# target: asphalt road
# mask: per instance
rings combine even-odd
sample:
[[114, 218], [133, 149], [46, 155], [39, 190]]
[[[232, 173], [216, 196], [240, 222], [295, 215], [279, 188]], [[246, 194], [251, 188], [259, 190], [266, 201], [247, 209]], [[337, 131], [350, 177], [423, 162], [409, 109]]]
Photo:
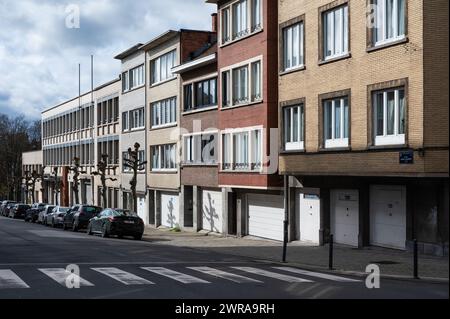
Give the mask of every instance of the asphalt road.
[[[97, 299], [125, 298], [140, 299], [280, 299], [379, 298], [448, 298], [448, 284], [430, 283], [382, 279], [380, 289], [368, 289], [361, 278], [346, 276], [329, 277], [322, 273], [309, 273], [297, 268], [278, 268], [284, 266], [228, 255], [128, 239], [103, 238], [89, 236], [84, 233], [73, 233], [0, 217], [0, 299], [92, 298]], [[78, 277], [71, 275], [69, 285], [80, 281], [80, 288], [68, 288], [66, 267], [72, 264], [77, 265], [80, 271]]]

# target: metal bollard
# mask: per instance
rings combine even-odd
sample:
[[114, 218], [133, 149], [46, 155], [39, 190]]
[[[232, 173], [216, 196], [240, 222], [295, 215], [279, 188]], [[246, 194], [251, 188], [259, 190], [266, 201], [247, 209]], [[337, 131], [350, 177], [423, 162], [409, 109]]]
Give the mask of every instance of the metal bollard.
[[417, 279], [419, 279], [418, 272], [418, 243], [417, 239], [414, 239], [414, 245], [413, 252], [414, 256], [413, 265], [414, 278]]
[[334, 239], [332, 234], [330, 235], [329, 250], [329, 270], [333, 270], [333, 243]]

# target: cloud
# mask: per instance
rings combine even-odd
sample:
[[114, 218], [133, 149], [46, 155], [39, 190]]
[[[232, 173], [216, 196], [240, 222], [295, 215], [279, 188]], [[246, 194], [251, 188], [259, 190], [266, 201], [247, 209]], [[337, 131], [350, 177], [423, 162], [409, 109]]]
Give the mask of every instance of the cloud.
[[[139, 42], [144, 43], [169, 29], [178, 29], [182, 28], [210, 30], [210, 14], [216, 10], [215, 6], [206, 4], [201, 0], [72, 0], [22, 0], [18, 1], [0, 0], [0, 113], [15, 114], [23, 114], [29, 118], [39, 118], [42, 110], [57, 104], [78, 94], [78, 63], [82, 63], [82, 92], [90, 89], [90, 55], [95, 54], [95, 85], [99, 85], [117, 77], [120, 72], [120, 62], [113, 59], [115, 55]], [[67, 15], [66, 9], [69, 4], [76, 4], [80, 10], [80, 29], [67, 29], [65, 23]]]

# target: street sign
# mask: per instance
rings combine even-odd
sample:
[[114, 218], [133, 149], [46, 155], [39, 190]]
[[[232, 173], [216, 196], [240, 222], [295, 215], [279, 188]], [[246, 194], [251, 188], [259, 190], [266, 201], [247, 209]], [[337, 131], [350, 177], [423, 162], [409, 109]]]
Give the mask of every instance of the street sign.
[[399, 163], [402, 164], [413, 164], [414, 162], [414, 152], [413, 150], [409, 150], [407, 151], [401, 151], [399, 155]]

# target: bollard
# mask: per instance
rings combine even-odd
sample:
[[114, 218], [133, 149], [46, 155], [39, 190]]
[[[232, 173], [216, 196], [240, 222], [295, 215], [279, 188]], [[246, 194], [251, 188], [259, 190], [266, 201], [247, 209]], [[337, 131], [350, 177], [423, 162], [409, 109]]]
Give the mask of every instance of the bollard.
[[333, 270], [333, 236], [331, 233], [330, 237], [329, 248], [329, 270]]
[[414, 239], [414, 243], [413, 254], [414, 254], [413, 267], [414, 277], [415, 279], [419, 279], [418, 272], [418, 243], [417, 239]]

